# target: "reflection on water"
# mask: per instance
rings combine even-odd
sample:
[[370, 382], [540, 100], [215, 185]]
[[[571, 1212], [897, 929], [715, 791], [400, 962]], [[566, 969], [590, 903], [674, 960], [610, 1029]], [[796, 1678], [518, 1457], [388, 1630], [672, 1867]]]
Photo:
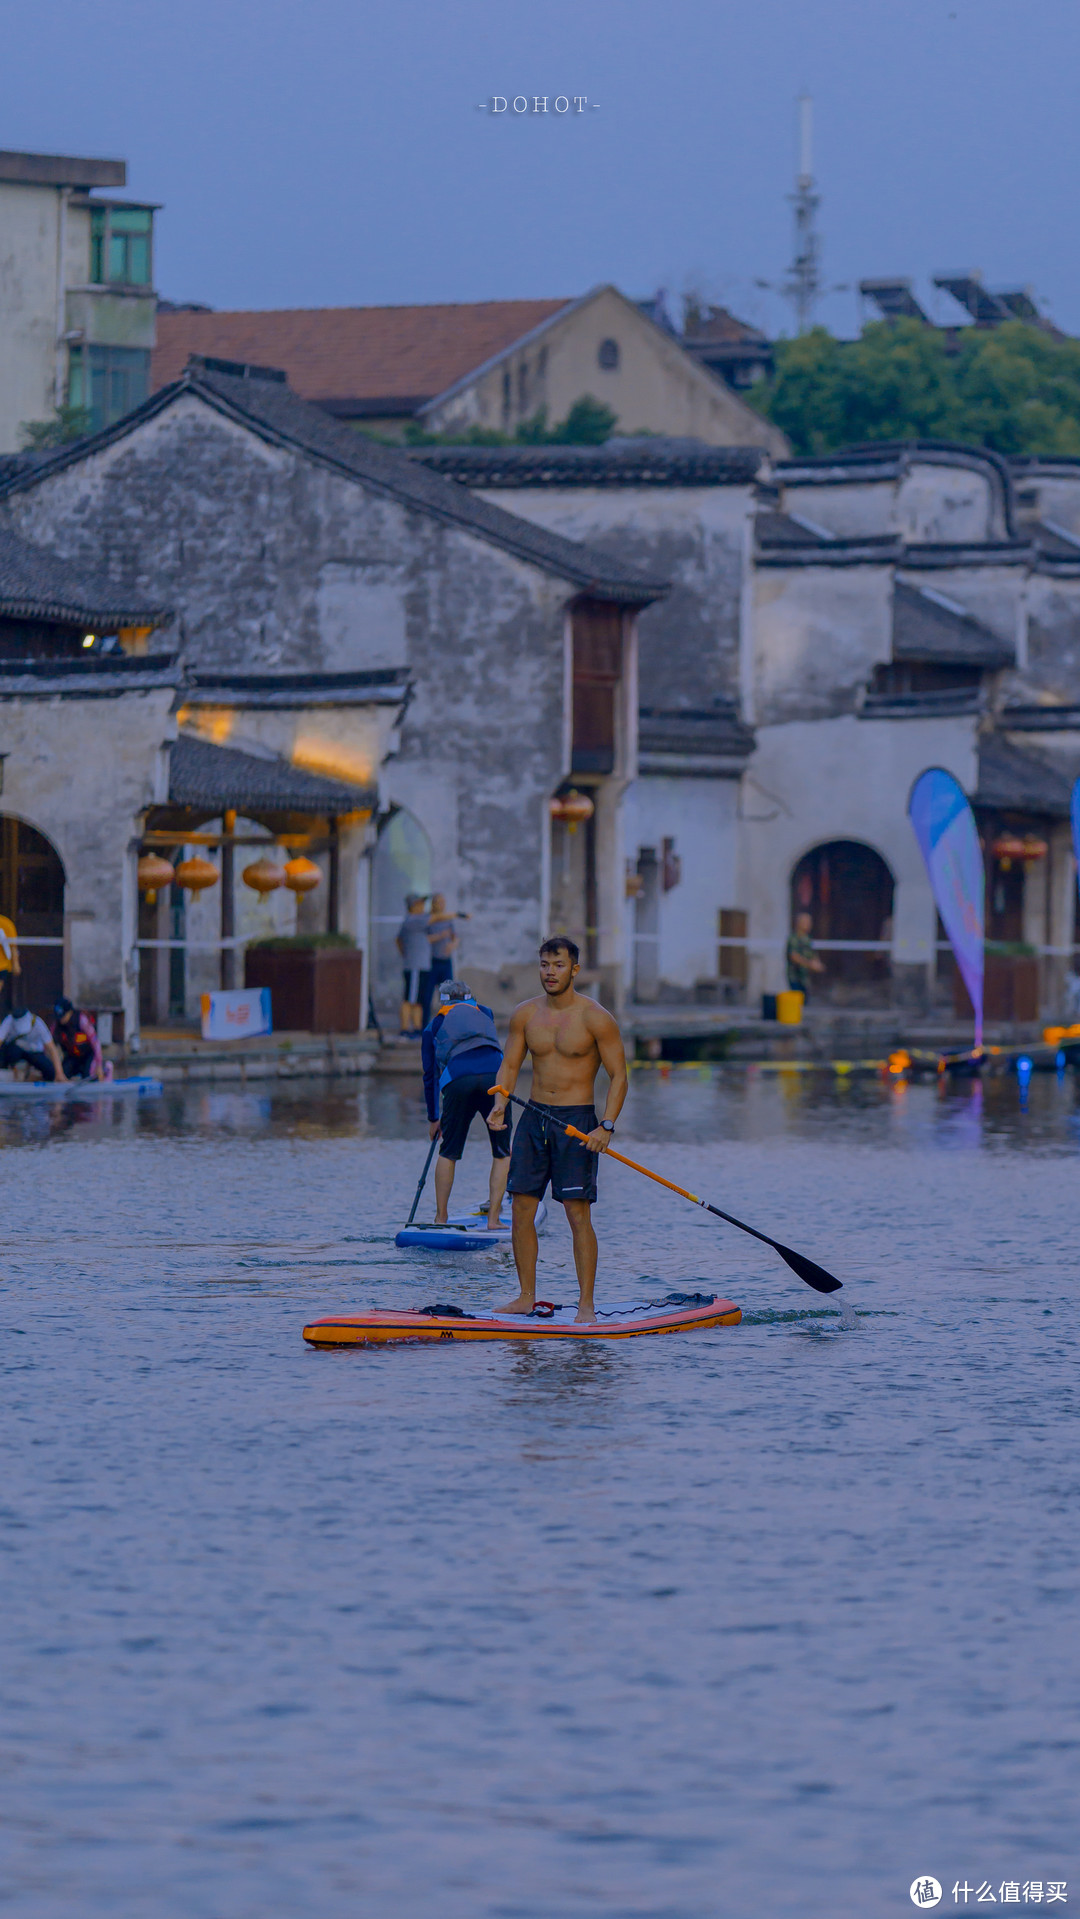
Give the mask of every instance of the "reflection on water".
[[[884, 1083], [877, 1075], [702, 1065], [636, 1070], [622, 1133], [631, 1127], [636, 1140], [692, 1141], [702, 1134], [717, 1139], [829, 1138], [833, 1142], [965, 1149], [993, 1145], [1074, 1151], [1080, 1142], [1080, 1074], [1037, 1072], [1021, 1083], [1013, 1073], [982, 1079]], [[0, 1144], [79, 1137], [293, 1136], [299, 1138], [419, 1139], [427, 1128], [419, 1080], [367, 1076], [357, 1080], [272, 1083], [261, 1090], [222, 1090], [213, 1086], [168, 1087], [159, 1099], [0, 1102]]]
[[[599, 1298], [712, 1283], [744, 1307], [740, 1328], [588, 1346], [474, 1344], [319, 1354], [302, 1347], [304, 1320], [362, 1303], [495, 1305], [513, 1283], [506, 1251], [425, 1255], [393, 1246], [427, 1147], [419, 1085], [396, 1080], [168, 1092], [160, 1101], [0, 1104], [0, 1153], [7, 1224], [0, 1290], [1, 1767], [5, 1898], [17, 1914], [125, 1919], [630, 1919], [844, 1919], [904, 1911], [917, 1872], [951, 1884], [1074, 1878], [1075, 1597], [1080, 1577], [1080, 1482], [1075, 1471], [1077, 1081], [1034, 1074], [1023, 1111], [1015, 1078], [945, 1087], [712, 1068], [636, 1073], [621, 1137], [641, 1160], [822, 1261], [846, 1281], [826, 1304], [765, 1248], [613, 1163], [601, 1166]], [[570, 1237], [558, 1207], [541, 1241], [541, 1294], [574, 1298]], [[457, 1190], [477, 1199], [486, 1185], [487, 1147], [469, 1146]]]

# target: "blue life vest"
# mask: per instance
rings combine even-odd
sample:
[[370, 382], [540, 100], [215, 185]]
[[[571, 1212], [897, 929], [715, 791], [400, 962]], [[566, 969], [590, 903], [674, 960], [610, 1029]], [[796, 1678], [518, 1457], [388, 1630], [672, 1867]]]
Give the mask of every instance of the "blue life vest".
[[480, 1008], [473, 1000], [452, 1002], [441, 1018], [433, 1040], [440, 1088], [449, 1083], [449, 1062], [464, 1052], [493, 1049], [502, 1053], [492, 1013]]

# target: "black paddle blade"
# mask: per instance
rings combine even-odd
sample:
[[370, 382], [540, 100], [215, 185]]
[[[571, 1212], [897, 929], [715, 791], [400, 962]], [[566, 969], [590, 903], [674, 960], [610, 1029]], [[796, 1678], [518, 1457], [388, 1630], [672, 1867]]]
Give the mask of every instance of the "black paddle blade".
[[819, 1265], [801, 1254], [774, 1241], [775, 1249], [796, 1275], [811, 1287], [820, 1293], [829, 1294], [841, 1289], [843, 1284]]

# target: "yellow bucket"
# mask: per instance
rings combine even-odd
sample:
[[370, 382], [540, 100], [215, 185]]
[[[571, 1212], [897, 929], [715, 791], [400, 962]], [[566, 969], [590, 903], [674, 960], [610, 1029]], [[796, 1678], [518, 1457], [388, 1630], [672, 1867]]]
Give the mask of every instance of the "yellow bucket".
[[804, 993], [796, 990], [780, 991], [776, 996], [776, 1016], [778, 1023], [795, 1026], [801, 1023], [804, 1000]]

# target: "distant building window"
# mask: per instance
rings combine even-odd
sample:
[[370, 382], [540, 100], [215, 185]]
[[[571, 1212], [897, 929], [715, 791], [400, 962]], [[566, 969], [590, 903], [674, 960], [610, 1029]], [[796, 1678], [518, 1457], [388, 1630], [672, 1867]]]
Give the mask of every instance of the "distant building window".
[[606, 338], [599, 345], [597, 356], [599, 367], [605, 370], [614, 370], [618, 368], [620, 359], [620, 349], [617, 341], [612, 338]]
[[89, 413], [91, 430], [96, 431], [112, 424], [146, 400], [149, 386], [150, 353], [146, 350], [94, 345], [71, 349], [68, 402], [71, 407], [84, 409]]
[[523, 415], [526, 408], [528, 392], [528, 368], [527, 361], [523, 359], [518, 366], [518, 408]]
[[152, 280], [152, 209], [118, 206], [94, 206], [91, 211], [91, 283], [112, 285], [149, 286]]

